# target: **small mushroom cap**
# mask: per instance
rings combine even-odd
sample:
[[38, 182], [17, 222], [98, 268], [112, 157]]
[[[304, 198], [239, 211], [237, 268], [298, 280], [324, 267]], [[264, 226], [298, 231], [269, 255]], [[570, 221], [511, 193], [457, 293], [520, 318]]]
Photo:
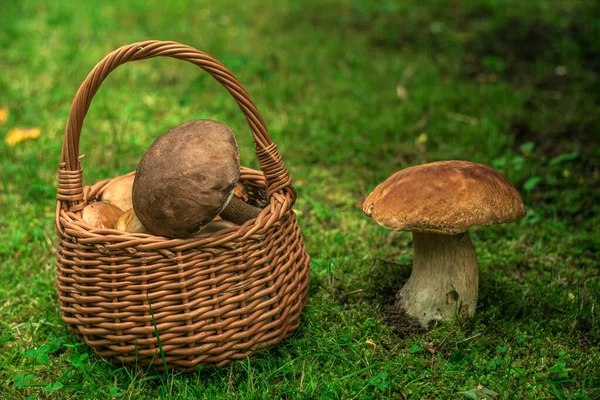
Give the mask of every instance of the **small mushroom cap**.
[[436, 162], [407, 168], [397, 172], [375, 188], [363, 202], [363, 211], [381, 226], [400, 231], [427, 232], [452, 235], [463, 233], [471, 226], [496, 224], [516, 221], [524, 217], [526, 210], [518, 192], [500, 172], [489, 166], [466, 161], [437, 161]]
[[133, 186], [132, 200], [135, 213], [143, 225], [156, 235], [185, 238], [193, 235], [222, 211], [231, 197], [238, 181], [240, 170], [240, 156], [234, 133], [228, 126], [215, 121], [205, 120], [194, 120], [178, 126], [161, 135], [147, 150], [138, 166]]
[[127, 210], [132, 208], [132, 188], [135, 176], [132, 174], [127, 174], [113, 179], [103, 190], [100, 200], [109, 202], [123, 210]]
[[100, 229], [113, 229], [117, 221], [124, 211], [112, 204], [101, 202], [94, 202], [84, 207], [82, 211], [81, 218], [88, 224]]

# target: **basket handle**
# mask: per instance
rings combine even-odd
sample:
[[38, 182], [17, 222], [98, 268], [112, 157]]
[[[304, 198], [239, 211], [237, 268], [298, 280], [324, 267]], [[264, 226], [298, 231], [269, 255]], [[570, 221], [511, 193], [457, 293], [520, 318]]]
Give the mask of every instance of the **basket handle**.
[[106, 77], [115, 69], [124, 63], [162, 56], [184, 60], [199, 66], [224, 86], [237, 103], [248, 123], [253, 136], [260, 167], [264, 174], [269, 198], [275, 193], [280, 191], [289, 196], [292, 204], [296, 201], [296, 193], [291, 182], [291, 178], [274, 143], [269, 136], [266, 125], [250, 97], [241, 84], [225, 66], [207, 54], [192, 47], [175, 42], [151, 40], [123, 46], [110, 53], [93, 68], [79, 88], [72, 103], [64, 137], [59, 172], [57, 197], [62, 209], [70, 211], [77, 211], [85, 207], [84, 200], [83, 183], [79, 152], [79, 143], [84, 119], [89, 109], [93, 97]]

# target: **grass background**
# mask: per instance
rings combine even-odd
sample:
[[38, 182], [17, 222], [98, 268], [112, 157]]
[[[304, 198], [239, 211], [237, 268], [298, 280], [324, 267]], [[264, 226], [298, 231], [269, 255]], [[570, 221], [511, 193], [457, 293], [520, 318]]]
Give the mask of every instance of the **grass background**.
[[[0, 142], [0, 399], [28, 399], [361, 398], [600, 398], [600, 269], [599, 109], [600, 97], [600, 6], [588, 0], [359, 1], [355, 0], [222, 2], [135, 0], [115, 2], [56, 2], [0, 1], [0, 105], [10, 108], [7, 124], [0, 126], [0, 137], [17, 127], [41, 127], [41, 138], [12, 146]], [[243, 83], [258, 106], [294, 180], [300, 198], [295, 207], [312, 262], [312, 281], [301, 327], [293, 337], [258, 358], [186, 375], [115, 366], [100, 358], [67, 331], [60, 320], [54, 289], [53, 225], [57, 172], [62, 138], [72, 98], [84, 77], [105, 54], [124, 44], [149, 39], [176, 40], [205, 51], [223, 62]], [[489, 164], [506, 174], [525, 199], [529, 214], [518, 223], [470, 230], [480, 261], [480, 300], [474, 321], [462, 324], [443, 323], [426, 333], [413, 332], [407, 322], [389, 315], [389, 299], [409, 277], [412, 259], [411, 236], [379, 228], [359, 210], [366, 193], [400, 168], [443, 159], [463, 159]], [[113, 73], [98, 92], [86, 119], [81, 144], [85, 182], [90, 183], [133, 170], [152, 140], [175, 125], [194, 118], [212, 118], [230, 125], [237, 134], [244, 165], [256, 167], [251, 135], [234, 101], [208, 74], [180, 61], [161, 59], [128, 64]]]

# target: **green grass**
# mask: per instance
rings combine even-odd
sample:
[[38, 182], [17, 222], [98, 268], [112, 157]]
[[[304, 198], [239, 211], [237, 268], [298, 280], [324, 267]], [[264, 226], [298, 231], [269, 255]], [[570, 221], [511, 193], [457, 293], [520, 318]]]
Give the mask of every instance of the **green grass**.
[[[485, 398], [600, 398], [600, 160], [600, 51], [600, 8], [589, 0], [494, 1], [385, 1], [176, 2], [171, 5], [154, 0], [132, 0], [99, 4], [33, 1], [0, 1], [0, 105], [11, 109], [7, 123], [0, 127], [1, 139], [14, 127], [40, 126], [42, 137], [10, 147], [0, 142], [0, 399], [50, 399], [341, 398]], [[107, 53], [123, 44], [152, 38], [181, 41], [219, 58], [242, 82], [258, 106], [294, 180], [300, 198], [295, 207], [312, 262], [312, 282], [301, 326], [292, 338], [254, 359], [186, 375], [116, 366], [99, 357], [67, 331], [61, 322], [54, 287], [54, 220], [56, 181], [62, 138], [72, 98], [88, 71]], [[471, 229], [481, 266], [480, 300], [474, 321], [462, 324], [443, 323], [426, 333], [413, 333], [405, 321], [388, 317], [388, 299], [409, 277], [412, 258], [410, 236], [379, 228], [356, 207], [370, 190], [400, 168], [441, 159], [465, 159], [492, 165], [507, 175], [523, 196], [528, 209], [527, 217], [515, 224]], [[194, 118], [211, 118], [229, 124], [237, 134], [244, 165], [256, 167], [251, 135], [233, 99], [205, 73], [180, 61], [161, 59], [129, 64], [115, 71], [97, 93], [84, 126], [81, 143], [85, 182], [90, 183], [133, 170], [152, 140], [171, 127]]]

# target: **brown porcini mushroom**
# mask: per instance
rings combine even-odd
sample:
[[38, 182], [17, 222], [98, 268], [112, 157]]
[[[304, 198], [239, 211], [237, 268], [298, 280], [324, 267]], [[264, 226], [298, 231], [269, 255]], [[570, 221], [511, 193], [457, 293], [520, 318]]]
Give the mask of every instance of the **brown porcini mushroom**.
[[122, 210], [113, 204], [101, 202], [94, 202], [84, 207], [82, 211], [81, 218], [88, 224], [101, 229], [113, 229], [119, 217], [123, 214]]
[[467, 230], [471, 226], [496, 224], [516, 221], [524, 217], [526, 211], [519, 193], [502, 174], [490, 166], [464, 161], [440, 161], [401, 170], [376, 187], [363, 203], [363, 211], [381, 226], [398, 231], [409, 231], [413, 233], [414, 260], [412, 273], [408, 281], [396, 295], [396, 307], [418, 320], [426, 329], [431, 321], [451, 319], [455, 317], [471, 318], [474, 314], [478, 296], [478, 264], [476, 254]]
[[257, 216], [261, 210], [246, 203], [233, 195], [240, 173], [240, 162], [239, 151], [233, 131], [227, 126], [219, 122], [207, 120], [194, 120], [175, 127], [156, 139], [144, 155], [138, 166], [133, 186], [132, 202], [135, 213], [139, 219], [152, 233], [165, 236], [186, 238], [196, 234], [220, 213], [222, 218], [240, 225]]
[[105, 202], [109, 202], [123, 210], [128, 210], [132, 208], [132, 188], [134, 180], [134, 175], [127, 174], [113, 179], [103, 190], [100, 200]]

